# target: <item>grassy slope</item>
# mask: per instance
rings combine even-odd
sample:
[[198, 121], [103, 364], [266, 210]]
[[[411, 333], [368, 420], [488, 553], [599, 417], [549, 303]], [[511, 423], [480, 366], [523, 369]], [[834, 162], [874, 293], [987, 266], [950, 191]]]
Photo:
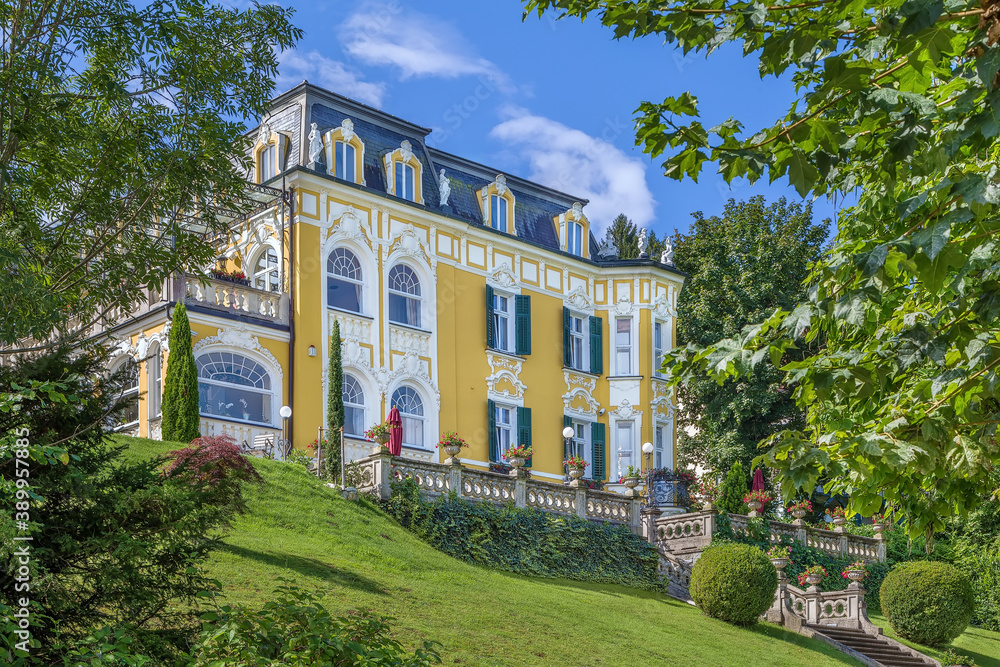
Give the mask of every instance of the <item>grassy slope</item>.
[[[964, 654], [975, 659], [978, 667], [1000, 667], [1000, 633], [977, 628], [969, 627], [964, 633], [954, 640], [951, 646], [957, 652]], [[941, 661], [948, 648], [939, 650], [900, 638], [892, 629], [888, 621], [884, 616], [870, 615], [872, 622], [882, 627], [885, 634], [918, 650]]]
[[[662, 595], [616, 586], [525, 577], [472, 566], [446, 556], [413, 537], [371, 505], [347, 503], [296, 466], [258, 459], [255, 463], [268, 484], [247, 493], [249, 512], [236, 520], [223, 548], [209, 562], [210, 573], [223, 582], [228, 601], [260, 605], [281, 576], [296, 579], [301, 585], [323, 589], [327, 607], [335, 614], [356, 608], [370, 608], [398, 618], [394, 625], [398, 639], [410, 645], [429, 638], [442, 642], [445, 664], [509, 665], [579, 664], [584, 665], [654, 664], [695, 666], [710, 665], [830, 666], [858, 664], [823, 645], [767, 624], [744, 630], [702, 616], [698, 610]], [[123, 438], [134, 457], [146, 457], [176, 447], [158, 442]]]

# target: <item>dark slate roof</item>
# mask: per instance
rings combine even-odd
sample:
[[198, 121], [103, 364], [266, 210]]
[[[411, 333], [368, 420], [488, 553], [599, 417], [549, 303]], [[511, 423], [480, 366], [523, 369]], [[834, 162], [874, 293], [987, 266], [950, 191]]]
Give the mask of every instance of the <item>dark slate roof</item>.
[[[403, 139], [411, 141], [414, 154], [422, 164], [422, 191], [426, 207], [440, 211], [438, 173], [442, 167], [451, 181], [450, 210], [441, 212], [466, 220], [471, 224], [484, 224], [476, 192], [493, 181], [497, 174], [504, 173], [508, 186], [516, 198], [515, 223], [520, 238], [558, 252], [559, 244], [553, 218], [568, 211], [575, 202], [587, 203], [586, 199], [569, 195], [475, 162], [428, 147], [424, 140], [430, 130], [350, 99], [304, 82], [279, 96], [273, 102], [276, 108], [305, 94], [309, 117], [304, 124], [299, 125], [298, 104], [292, 105], [287, 114], [280, 110], [268, 119], [273, 129], [290, 132], [292, 140], [286, 167], [305, 166], [305, 158], [299, 155], [303, 139], [298, 136], [300, 127], [309, 128], [314, 121], [321, 133], [339, 126], [346, 117], [354, 122], [354, 130], [365, 144], [364, 175], [366, 187], [384, 194], [386, 190], [383, 156], [399, 148]], [[598, 242], [591, 232], [589, 242], [591, 259], [597, 261]]]
[[290, 137], [289, 149], [282, 170], [286, 170], [295, 165], [299, 164], [300, 133], [301, 109], [299, 105], [291, 105], [277, 112], [268, 118], [268, 122], [272, 130], [286, 135]]

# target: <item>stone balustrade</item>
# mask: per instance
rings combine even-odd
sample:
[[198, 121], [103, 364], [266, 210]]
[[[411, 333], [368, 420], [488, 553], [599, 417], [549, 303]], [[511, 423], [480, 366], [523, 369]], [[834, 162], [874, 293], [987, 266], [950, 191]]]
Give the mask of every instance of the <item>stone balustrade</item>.
[[287, 295], [257, 289], [233, 282], [198, 276], [186, 276], [184, 299], [186, 303], [282, 324], [288, 324], [288, 306]]
[[386, 500], [390, 494], [390, 481], [411, 477], [426, 496], [434, 497], [455, 491], [458, 496], [471, 500], [504, 503], [512, 502], [519, 507], [529, 507], [566, 516], [574, 515], [582, 518], [627, 526], [636, 534], [643, 534], [641, 502], [638, 498], [629, 499], [613, 493], [591, 490], [583, 486], [571, 487], [528, 479], [522, 474], [518, 476], [470, 469], [458, 464], [453, 465], [393, 457], [386, 450], [357, 460], [361, 475], [359, 491], [376, 493]]
[[[790, 540], [815, 548], [835, 556], [870, 562], [885, 560], [886, 548], [883, 540], [839, 532], [768, 520], [770, 543], [777, 544]], [[709, 545], [716, 530], [717, 513], [714, 509], [698, 512], [665, 516], [656, 519], [649, 540], [671, 554], [689, 554], [699, 552]], [[749, 530], [749, 518], [742, 515], [728, 515], [733, 533], [746, 534]]]
[[781, 624], [798, 632], [805, 625], [820, 626], [833, 626], [853, 629], [868, 630], [871, 625], [866, 613], [865, 590], [858, 582], [852, 582], [846, 589], [837, 591], [821, 591], [813, 585], [806, 590], [793, 586], [781, 572], [775, 599], [766, 615], [768, 621]]

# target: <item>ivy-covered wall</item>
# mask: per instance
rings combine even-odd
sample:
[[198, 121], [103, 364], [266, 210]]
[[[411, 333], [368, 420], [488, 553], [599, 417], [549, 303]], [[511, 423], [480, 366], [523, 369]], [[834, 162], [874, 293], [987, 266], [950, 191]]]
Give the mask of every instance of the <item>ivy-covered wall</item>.
[[656, 548], [624, 527], [592, 522], [578, 517], [564, 517], [533, 509], [464, 500], [454, 496], [443, 496], [434, 501], [424, 500], [413, 480], [393, 482], [393, 496], [382, 505], [399, 523], [441, 551], [467, 562], [530, 576], [557, 577], [589, 582], [617, 584], [651, 590], [660, 590], [657, 571], [659, 557]]

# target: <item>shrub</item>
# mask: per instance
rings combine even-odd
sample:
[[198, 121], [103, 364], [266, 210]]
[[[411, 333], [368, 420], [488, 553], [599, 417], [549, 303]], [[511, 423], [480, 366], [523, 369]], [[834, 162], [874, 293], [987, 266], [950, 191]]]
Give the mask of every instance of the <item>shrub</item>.
[[778, 583], [776, 570], [762, 550], [750, 545], [731, 543], [711, 546], [704, 551], [693, 567], [690, 586], [690, 594], [697, 605], [709, 616], [738, 625], [752, 625], [772, 604]]
[[200, 432], [200, 417], [198, 372], [191, 341], [191, 329], [185, 306], [182, 302], [175, 307], [169, 338], [169, 356], [164, 382], [161, 425], [163, 440], [189, 442], [198, 437]]
[[393, 495], [383, 506], [400, 524], [439, 550], [467, 562], [516, 573], [541, 577], [562, 577], [575, 580], [617, 584], [652, 590], [661, 589], [657, 572], [659, 561], [657, 548], [622, 526], [591, 522], [576, 516], [560, 516], [535, 509], [464, 500], [454, 495], [444, 495], [433, 502], [423, 499], [415, 482], [408, 478], [392, 483]]
[[747, 477], [741, 463], [737, 460], [725, 475], [718, 498], [717, 505], [719, 511], [737, 514], [746, 514], [748, 510], [742, 499], [748, 491]]
[[388, 634], [390, 619], [365, 612], [350, 612], [347, 617], [333, 617], [319, 603], [319, 595], [287, 584], [277, 587], [271, 599], [258, 612], [239, 606], [225, 606], [204, 616], [204, 620], [216, 622], [206, 627], [193, 651], [191, 667], [222, 666], [261, 667], [275, 665], [373, 665], [421, 667], [442, 662], [433, 642], [424, 642], [423, 647], [410, 654]]
[[171, 461], [163, 473], [170, 478], [187, 479], [209, 491], [220, 503], [242, 508], [242, 498], [241, 487], [244, 482], [263, 483], [263, 480], [231, 436], [225, 434], [217, 436], [207, 436], [196, 438], [189, 447], [169, 452], [164, 457]]
[[974, 601], [972, 588], [967, 578], [955, 567], [946, 563], [930, 561], [916, 561], [903, 564], [893, 569], [881, 585], [881, 602], [883, 611], [893, 628], [900, 636], [915, 642], [932, 646], [946, 644], [963, 632], [972, 617]]

